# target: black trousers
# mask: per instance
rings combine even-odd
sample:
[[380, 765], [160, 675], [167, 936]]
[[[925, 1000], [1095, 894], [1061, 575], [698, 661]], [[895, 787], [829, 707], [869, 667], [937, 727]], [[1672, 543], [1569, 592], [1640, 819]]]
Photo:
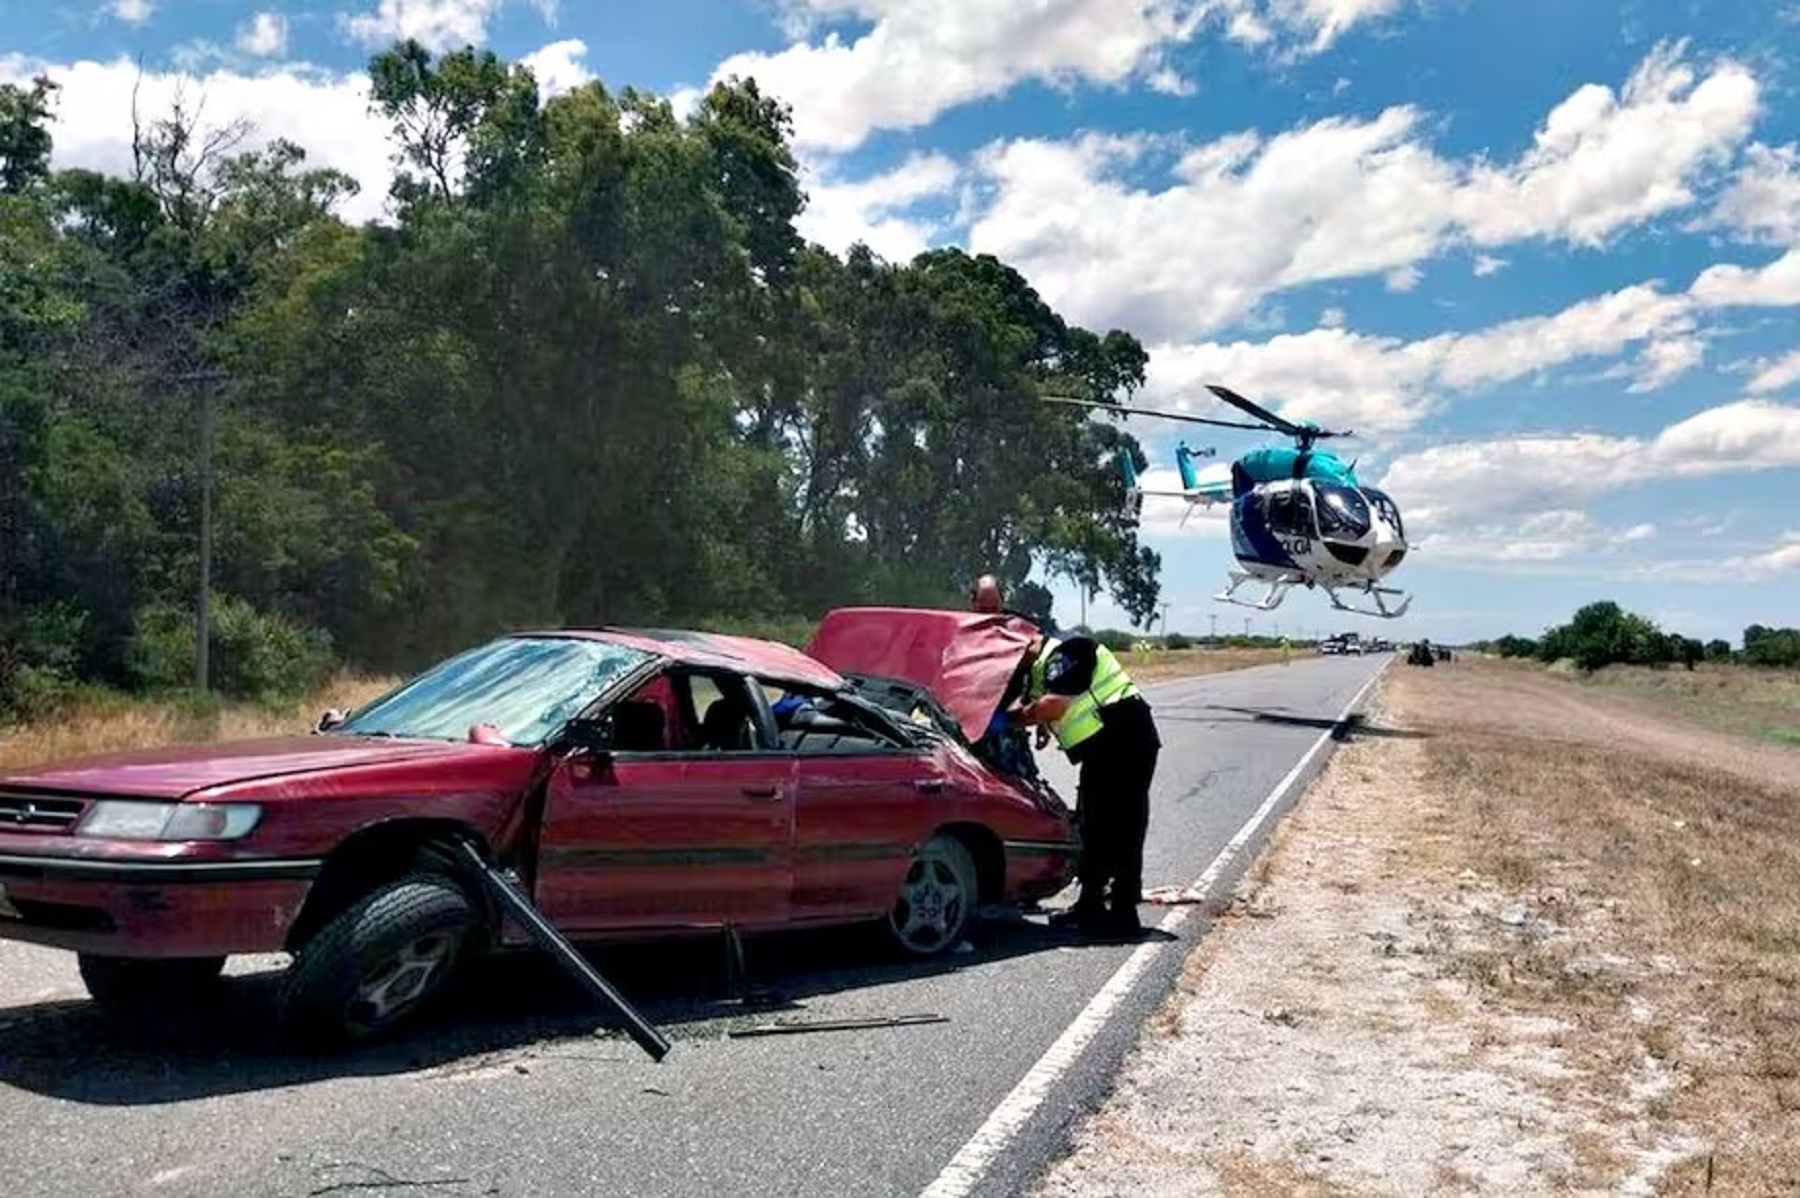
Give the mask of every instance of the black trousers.
[[1136, 912], [1143, 886], [1143, 851], [1147, 832], [1151, 787], [1161, 746], [1147, 704], [1127, 699], [1102, 733], [1080, 748], [1077, 811], [1083, 846], [1076, 870], [1080, 889], [1075, 907], [1084, 912], [1098, 912], [1104, 907], [1119, 915]]

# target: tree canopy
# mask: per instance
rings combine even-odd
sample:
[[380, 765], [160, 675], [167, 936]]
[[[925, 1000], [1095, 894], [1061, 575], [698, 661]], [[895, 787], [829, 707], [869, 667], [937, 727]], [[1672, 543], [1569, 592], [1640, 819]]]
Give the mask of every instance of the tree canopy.
[[1143, 451], [1119, 429], [1036, 399], [1050, 384], [1123, 401], [1144, 381], [1146, 353], [1131, 334], [1070, 325], [1007, 263], [948, 247], [892, 264], [859, 245], [840, 256], [803, 240], [795, 224], [805, 205], [785, 109], [745, 79], [718, 84], [685, 119], [662, 98], [596, 81], [546, 100], [528, 68], [473, 48], [440, 56], [404, 42], [371, 60], [372, 102], [391, 128], [396, 170], [389, 221], [353, 226], [337, 210], [359, 186], [272, 130], [204, 126], [186, 105], [134, 122], [134, 169], [125, 177], [51, 168], [56, 86], [0, 87], [0, 710], [77, 679], [141, 686], [172, 682], [190, 656], [199, 553], [200, 387], [213, 389], [217, 670], [251, 690], [299, 679], [339, 654], [372, 669], [404, 669], [517, 625], [801, 616], [856, 602], [960, 604], [969, 578], [993, 571], [1013, 590], [1044, 570], [1110, 593], [1141, 624], [1156, 609], [1160, 559], [1138, 541], [1110, 455]]

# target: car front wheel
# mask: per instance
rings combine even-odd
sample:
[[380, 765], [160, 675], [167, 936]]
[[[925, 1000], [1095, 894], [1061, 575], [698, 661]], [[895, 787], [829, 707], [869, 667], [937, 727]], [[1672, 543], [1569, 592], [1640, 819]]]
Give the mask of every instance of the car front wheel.
[[371, 891], [330, 922], [301, 950], [286, 976], [278, 1000], [280, 1024], [288, 1037], [315, 1048], [343, 1047], [376, 1039], [415, 1015], [443, 991], [472, 942], [481, 917], [465, 891], [451, 879], [438, 875], [414, 875]]
[[919, 956], [934, 956], [960, 943], [978, 902], [978, 877], [974, 859], [960, 840], [953, 836], [941, 833], [930, 838], [915, 851], [887, 921], [890, 932], [902, 949]]

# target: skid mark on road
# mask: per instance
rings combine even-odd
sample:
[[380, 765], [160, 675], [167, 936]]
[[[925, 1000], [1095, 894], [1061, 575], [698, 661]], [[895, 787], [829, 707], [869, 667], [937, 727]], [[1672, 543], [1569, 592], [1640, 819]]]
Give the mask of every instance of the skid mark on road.
[[[1137, 947], [928, 1187], [921, 1194], [921, 1198], [959, 1198], [972, 1192], [993, 1162], [1005, 1151], [1048, 1096], [1053, 1086], [1072, 1068], [1161, 950], [1176, 940], [1155, 939]], [[1318, 755], [1332, 742], [1334, 728], [1328, 728], [1316, 738], [1307, 752], [1281, 780], [1189, 889], [1207, 896]], [[1156, 927], [1160, 934], [1174, 934], [1187, 920], [1195, 907], [1182, 905], [1171, 910]], [[1344, 724], [1385, 671], [1380, 668], [1361, 687], [1336, 719], [1336, 727]]]

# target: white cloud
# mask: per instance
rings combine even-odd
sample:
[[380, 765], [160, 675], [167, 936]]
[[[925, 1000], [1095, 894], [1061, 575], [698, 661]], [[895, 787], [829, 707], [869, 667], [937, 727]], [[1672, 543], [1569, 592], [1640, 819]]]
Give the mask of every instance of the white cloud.
[[85, 60], [67, 64], [48, 64], [14, 56], [0, 57], [0, 81], [24, 83], [41, 69], [60, 85], [53, 127], [54, 159], [58, 166], [78, 166], [127, 176], [132, 168], [131, 138], [133, 90], [137, 87], [139, 110], [147, 116], [164, 114], [179, 89], [191, 111], [204, 101], [203, 120], [211, 128], [242, 117], [257, 126], [243, 148], [258, 146], [277, 136], [292, 140], [307, 150], [310, 164], [339, 169], [361, 183], [361, 193], [345, 201], [340, 213], [352, 221], [381, 216], [392, 171], [386, 126], [369, 111], [368, 83], [364, 74], [335, 75], [290, 65], [250, 74], [223, 68], [200, 74], [143, 72], [124, 56], [107, 62]]
[[1517, 163], [1504, 167], [1476, 166], [1458, 197], [1458, 221], [1477, 245], [1491, 246], [1539, 237], [1558, 237], [1583, 246], [1601, 246], [1612, 233], [1695, 201], [1691, 181], [1703, 167], [1722, 164], [1749, 133], [1759, 108], [1759, 86], [1746, 68], [1728, 61], [1718, 64], [1702, 81], [1682, 59], [1686, 42], [1658, 45], [1634, 72], [1618, 94], [1599, 84], [1585, 84], [1557, 106], [1536, 133], [1534, 145]]
[[1800, 408], [1758, 400], [1742, 400], [1705, 410], [1668, 427], [1651, 439], [1587, 433], [1474, 441], [1435, 446], [1397, 459], [1378, 482], [1402, 507], [1413, 535], [1454, 540], [1496, 523], [1547, 511], [1571, 511], [1602, 495], [1660, 479], [1709, 477], [1722, 474], [1800, 467]]
[[583, 86], [595, 77], [582, 61], [588, 52], [587, 43], [578, 39], [565, 39], [547, 45], [523, 57], [519, 62], [532, 72], [538, 84], [540, 98], [545, 99]]
[[127, 24], [138, 25], [146, 23], [154, 11], [154, 5], [148, 0], [111, 0], [105, 10], [116, 19]]
[[800, 41], [776, 53], [747, 52], [731, 56], [715, 68], [714, 82], [734, 75], [755, 77], [764, 90], [795, 106], [795, 138], [802, 148], [841, 151], [855, 148], [873, 131], [921, 128], [955, 106], [999, 95], [1027, 79], [1056, 86], [1075, 81], [1113, 87], [1138, 79], [1172, 80], [1163, 57], [1166, 48], [1191, 37], [1206, 9], [1195, 0], [1036, 0], [1032, 3], [966, 3], [961, 0], [794, 0], [788, 5], [793, 36], [808, 34], [816, 19], [858, 19], [873, 22], [873, 28], [847, 42], [834, 30], [817, 42]]
[[942, 223], [913, 213], [918, 202], [948, 196], [958, 180], [958, 169], [952, 160], [940, 154], [915, 154], [885, 173], [854, 182], [839, 181], [825, 176], [809, 164], [803, 168], [802, 183], [810, 198], [797, 223], [801, 235], [841, 254], [859, 240], [888, 261], [906, 261], [929, 247]]
[[1698, 367], [1704, 359], [1707, 347], [1704, 339], [1696, 336], [1679, 336], [1650, 342], [1638, 359], [1635, 380], [1626, 388], [1630, 392], [1645, 392], [1661, 389]]
[[1415, 289], [1423, 277], [1423, 272], [1415, 265], [1408, 264], [1390, 272], [1385, 279], [1385, 285], [1391, 292], [1406, 293]]
[[1795, 349], [1774, 362], [1758, 363], [1758, 372], [1749, 382], [1746, 389], [1753, 394], [1762, 394], [1783, 390], [1800, 381], [1800, 349]]
[[1772, 148], [1759, 143], [1749, 146], [1744, 165], [1708, 215], [1691, 226], [1696, 230], [1727, 229], [1744, 241], [1787, 246], [1800, 242], [1800, 151], [1792, 144]]
[[[379, 0], [374, 10], [339, 15], [339, 25], [348, 37], [368, 47], [379, 47], [410, 37], [436, 53], [486, 43], [488, 23], [501, 8], [514, 0]], [[529, 5], [548, 23], [554, 23], [557, 7], [553, 0], [528, 0]]]
[[275, 11], [264, 11], [256, 14], [251, 20], [240, 27], [236, 39], [237, 48], [244, 53], [259, 57], [276, 57], [285, 53], [288, 42], [289, 31], [286, 17]]
[[1800, 304], [1800, 248], [1795, 248], [1762, 268], [1747, 268], [1732, 264], [1720, 264], [1707, 268], [1696, 280], [1689, 291], [1696, 301], [1708, 307], [1753, 306], [1787, 306]]
[[1486, 254], [1476, 255], [1473, 266], [1473, 274], [1477, 277], [1486, 277], [1495, 273], [1504, 268], [1507, 264], [1506, 260]]
[[1448, 333], [1413, 341], [1367, 335], [1332, 326], [1266, 340], [1153, 345], [1146, 391], [1157, 400], [1181, 405], [1210, 382], [1224, 382], [1290, 419], [1314, 419], [1333, 427], [1347, 425], [1359, 432], [1397, 431], [1413, 426], [1440, 407], [1445, 392], [1480, 390], [1584, 358], [1613, 356], [1640, 342], [1648, 347], [1639, 365], [1640, 378], [1667, 381], [1694, 364], [1703, 348], [1686, 335], [1693, 322], [1687, 298], [1645, 283], [1580, 302], [1554, 314], [1519, 319], [1469, 333]]
[[1735, 62], [1719, 62], [1702, 78], [1679, 60], [1677, 45], [1655, 49], [1618, 94], [1597, 84], [1581, 88], [1549, 115], [1530, 150], [1513, 163], [1459, 162], [1439, 157], [1426, 142], [1426, 115], [1411, 106], [1389, 108], [1371, 118], [1331, 118], [1270, 135], [1253, 130], [1234, 133], [1161, 162], [1166, 143], [1152, 138], [1086, 135], [1070, 141], [1021, 139], [992, 144], [976, 158], [990, 198], [969, 230], [970, 244], [1019, 265], [1051, 302], [1084, 324], [1128, 327], [1149, 338], [1194, 337], [1241, 320], [1273, 292], [1323, 281], [1379, 274], [1404, 287], [1419, 263], [1458, 243], [1487, 247], [1545, 237], [1593, 248], [1615, 233], [1693, 201], [1696, 187], [1746, 138], [1758, 106], [1757, 82]]
[[[1145, 496], [1139, 522], [1140, 531], [1147, 536], [1188, 536], [1209, 539], [1226, 539], [1229, 535], [1229, 509], [1223, 505], [1189, 507], [1182, 499], [1163, 496]], [[1175, 469], [1159, 467], [1145, 471], [1140, 477], [1140, 483], [1145, 489], [1162, 490], [1181, 490], [1180, 476]]]

